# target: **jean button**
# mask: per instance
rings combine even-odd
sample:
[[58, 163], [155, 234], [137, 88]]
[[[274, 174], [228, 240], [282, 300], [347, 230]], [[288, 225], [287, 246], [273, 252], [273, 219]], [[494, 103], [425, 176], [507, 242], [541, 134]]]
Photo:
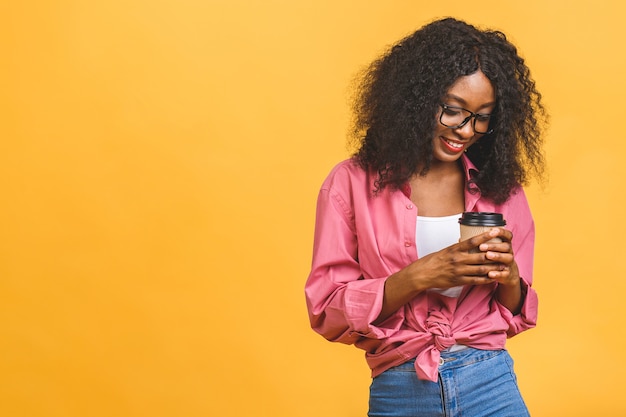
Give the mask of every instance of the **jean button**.
[[441, 358], [439, 360], [439, 364], [440, 366], [444, 364], [445, 363], [445, 359]]

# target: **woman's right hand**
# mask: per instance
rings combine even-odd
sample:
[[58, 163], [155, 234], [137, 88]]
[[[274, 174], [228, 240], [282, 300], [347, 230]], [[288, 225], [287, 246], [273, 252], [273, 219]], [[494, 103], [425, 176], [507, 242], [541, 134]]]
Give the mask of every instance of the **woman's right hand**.
[[490, 271], [501, 271], [505, 266], [486, 259], [486, 252], [475, 251], [477, 247], [498, 235], [498, 230], [494, 229], [430, 254], [419, 259], [389, 277], [385, 284], [385, 291], [382, 310], [376, 322], [381, 322], [411, 300], [419, 293], [432, 288], [440, 288], [444, 289], [464, 285], [482, 285], [496, 282], [487, 276]]
[[479, 285], [491, 283], [495, 281], [487, 276], [490, 271], [501, 271], [504, 265], [488, 260], [485, 252], [477, 251], [478, 246], [492, 239], [498, 234], [497, 229], [489, 231], [453, 245], [419, 259], [398, 272], [406, 280], [413, 286], [416, 293], [432, 288], [447, 288], [464, 285]]

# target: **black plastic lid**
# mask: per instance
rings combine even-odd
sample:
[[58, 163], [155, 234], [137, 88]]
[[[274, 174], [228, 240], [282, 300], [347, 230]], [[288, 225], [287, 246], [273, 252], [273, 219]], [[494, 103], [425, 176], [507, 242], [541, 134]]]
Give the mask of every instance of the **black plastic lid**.
[[464, 212], [459, 220], [459, 223], [466, 226], [471, 226], [496, 227], [505, 226], [506, 222], [503, 217], [503, 215], [499, 213], [483, 212]]

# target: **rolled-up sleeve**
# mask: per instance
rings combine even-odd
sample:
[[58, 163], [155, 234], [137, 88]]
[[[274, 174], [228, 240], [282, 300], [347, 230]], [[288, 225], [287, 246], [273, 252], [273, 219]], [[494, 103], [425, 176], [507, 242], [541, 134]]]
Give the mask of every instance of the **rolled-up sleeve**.
[[340, 184], [334, 188], [327, 181], [318, 195], [312, 267], [305, 286], [305, 292], [310, 322], [313, 329], [330, 341], [352, 344], [363, 338], [381, 339], [395, 333], [403, 321], [403, 313], [400, 311], [382, 323], [372, 324], [381, 312], [386, 276], [365, 278], [358, 260], [359, 247], [349, 184]]

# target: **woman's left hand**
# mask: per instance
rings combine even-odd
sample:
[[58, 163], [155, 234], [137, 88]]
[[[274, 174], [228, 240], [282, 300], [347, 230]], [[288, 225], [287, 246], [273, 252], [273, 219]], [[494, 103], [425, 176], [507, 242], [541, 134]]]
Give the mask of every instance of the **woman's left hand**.
[[517, 264], [515, 261], [512, 245], [513, 236], [511, 231], [503, 228], [494, 228], [489, 233], [494, 238], [500, 238], [503, 242], [487, 242], [480, 245], [479, 250], [484, 253], [486, 262], [491, 262], [500, 264], [500, 269], [497, 271], [489, 271], [488, 276], [498, 282], [498, 288], [496, 294], [497, 300], [514, 314], [519, 314], [523, 300], [521, 288], [521, 281]]
[[497, 263], [501, 265], [500, 271], [489, 271], [488, 276], [503, 285], [519, 285], [519, 273], [517, 265], [515, 261], [511, 243], [513, 236], [511, 231], [503, 228], [494, 228], [489, 233], [494, 238], [499, 238], [503, 242], [487, 242], [480, 245], [479, 250], [485, 254], [486, 263]]

